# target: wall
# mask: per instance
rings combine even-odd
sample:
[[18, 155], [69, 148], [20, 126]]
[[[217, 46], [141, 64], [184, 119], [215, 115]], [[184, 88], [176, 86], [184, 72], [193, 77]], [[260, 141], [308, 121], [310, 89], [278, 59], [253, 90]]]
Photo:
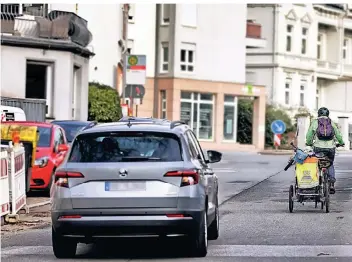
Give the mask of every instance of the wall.
[[[181, 9], [188, 4], [178, 4], [176, 8], [175, 51], [175, 72], [174, 76], [177, 78], [189, 78], [202, 80], [243, 83], [245, 82], [245, 51], [246, 23], [246, 4], [197, 4], [197, 15], [196, 27], [186, 26], [182, 26], [180, 23], [184, 10]], [[191, 43], [196, 43], [195, 61], [196, 61], [194, 74], [180, 72], [179, 57], [182, 42]]]
[[133, 51], [132, 49], [133, 54], [139, 54], [147, 56], [147, 77], [154, 77], [155, 73], [155, 44], [156, 14], [156, 4], [143, 4], [139, 3], [134, 5], [134, 22], [129, 22], [128, 33], [128, 39], [132, 39], [134, 42]]
[[[89, 81], [94, 81], [117, 88], [116, 78], [117, 66], [118, 63], [121, 59], [121, 50], [117, 42], [122, 38], [122, 5], [118, 4], [78, 4], [78, 10], [77, 14], [88, 21], [88, 28], [93, 35], [93, 39], [88, 48], [96, 54], [90, 61], [89, 74]], [[50, 9], [53, 9], [65, 11], [76, 12], [75, 4], [50, 4]]]
[[[88, 115], [88, 84], [86, 79], [88, 79], [88, 72], [89, 60], [72, 54], [68, 52], [56, 51], [28, 48], [21, 48], [1, 45], [1, 95], [10, 97], [25, 98], [26, 86], [26, 60], [28, 59], [38, 61], [54, 63], [54, 74], [53, 78], [54, 86], [53, 91], [54, 89], [54, 117], [58, 120], [67, 119], [71, 119], [72, 109], [73, 69], [74, 64], [82, 67], [82, 86], [80, 96], [81, 101], [80, 116], [80, 120], [86, 120]], [[14, 68], [16, 69], [14, 74]]]

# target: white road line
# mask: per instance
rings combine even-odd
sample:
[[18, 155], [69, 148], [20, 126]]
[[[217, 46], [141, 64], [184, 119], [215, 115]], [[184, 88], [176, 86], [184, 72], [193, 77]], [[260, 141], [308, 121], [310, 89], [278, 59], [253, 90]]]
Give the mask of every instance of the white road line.
[[336, 169], [335, 172], [336, 173], [352, 173], [352, 170], [340, 170]]
[[216, 173], [236, 173], [237, 171], [232, 168], [213, 168], [213, 171]]
[[[303, 258], [314, 257], [352, 257], [352, 245], [338, 245], [316, 246], [311, 246], [307, 245], [303, 246], [275, 245], [210, 245], [207, 257], [283, 257], [290, 258], [299, 257]], [[43, 255], [52, 254], [52, 246], [23, 246], [21, 247], [17, 247], [3, 248], [1, 255], [2, 258], [21, 255]]]

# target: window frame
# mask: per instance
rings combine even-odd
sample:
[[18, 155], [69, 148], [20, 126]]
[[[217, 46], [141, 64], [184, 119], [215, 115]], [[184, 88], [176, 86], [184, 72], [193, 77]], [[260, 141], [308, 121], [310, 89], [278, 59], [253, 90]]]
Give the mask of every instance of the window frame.
[[[305, 107], [306, 103], [305, 98], [306, 100], [305, 94], [307, 86], [307, 81], [303, 80], [301, 80], [300, 85], [300, 90], [299, 95], [300, 93], [299, 102], [299, 106], [301, 107]], [[302, 94], [303, 96], [303, 101], [302, 98]], [[302, 88], [303, 86], [303, 90]]]
[[[170, 53], [169, 42], [161, 42], [161, 51], [160, 58], [161, 56], [160, 71], [162, 73], [168, 73], [170, 68], [169, 69], [170, 61]], [[164, 51], [166, 47], [168, 51], [167, 52], [168, 56], [167, 57], [167, 61], [165, 61]], [[167, 66], [167, 70], [165, 69], [164, 68], [165, 64]]]
[[342, 52], [342, 59], [345, 64], [350, 64], [351, 60], [351, 59], [350, 55], [351, 56], [350, 52], [351, 53], [350, 49], [351, 45], [351, 38], [344, 37], [343, 41]]
[[316, 109], [319, 109], [320, 103], [320, 89], [317, 85], [316, 90], [316, 99], [315, 103], [316, 101], [315, 105]]
[[[215, 121], [214, 117], [215, 109], [215, 95], [212, 93], [202, 93], [185, 91], [181, 90], [181, 92], [189, 93], [191, 94], [191, 98], [187, 99], [185, 98], [181, 98], [180, 100], [180, 104], [183, 102], [189, 103], [191, 104], [190, 125], [189, 125], [192, 131], [193, 130], [194, 116], [194, 109], [196, 106], [197, 110], [197, 126], [196, 130], [195, 135], [198, 139], [198, 141], [214, 141], [214, 129]], [[207, 139], [199, 138], [199, 126], [200, 120], [199, 122], [200, 116], [200, 105], [203, 104], [211, 104], [212, 106], [212, 119], [211, 123], [212, 127], [212, 134], [211, 139]], [[203, 94], [208, 94], [212, 95], [212, 100], [201, 100], [201, 95]], [[181, 110], [180, 112], [180, 118], [181, 116]]]
[[[159, 23], [163, 26], [166, 26], [170, 24], [171, 16], [171, 4], [165, 4], [161, 4], [161, 17], [160, 15], [161, 23]], [[165, 10], [165, 6], [167, 5], [168, 7], [166, 8], [169, 8], [169, 14], [168, 16], [170, 17], [166, 17], [167, 20], [168, 18], [168, 21], [165, 21], [165, 16], [164, 18]]]
[[[301, 55], [307, 55], [308, 51], [307, 53], [308, 49], [307, 51], [308, 45], [308, 40], [309, 28], [304, 26], [301, 29]], [[306, 30], [306, 32], [304, 35], [304, 30]]]
[[[284, 100], [286, 106], [287, 106], [291, 105], [292, 97], [291, 98], [292, 88], [292, 79], [290, 78], [286, 78], [285, 83], [285, 91], [284, 95], [285, 93]], [[286, 100], [286, 96], [288, 93], [288, 101]]]
[[[285, 46], [286, 52], [290, 52], [289, 53], [293, 52], [292, 47], [293, 39], [294, 25], [290, 24], [287, 24], [286, 27], [286, 48]], [[290, 39], [290, 44], [288, 49], [288, 47], [288, 39]], [[289, 26], [291, 29], [291, 31], [288, 30]]]
[[[160, 90], [160, 99], [161, 97], [160, 102], [161, 102], [160, 109], [161, 109], [160, 113], [160, 117], [163, 119], [167, 119], [167, 97], [166, 90]], [[164, 101], [165, 103], [165, 108], [164, 105]]]
[[[225, 129], [223, 131], [223, 141], [228, 142], [237, 142], [237, 137], [238, 119], [238, 96], [234, 95], [224, 94], [224, 117], [225, 115], [225, 107], [233, 107], [234, 109], [234, 119], [233, 128], [234, 132], [233, 137], [232, 139], [228, 139], [224, 137], [224, 133]], [[234, 97], [234, 101], [233, 102], [227, 101], [225, 99], [226, 96], [230, 96]]]
[[[179, 56], [180, 54], [179, 61], [179, 69], [181, 73], [186, 74], [195, 74], [196, 72], [196, 44], [188, 44], [182, 43], [180, 49], [180, 51]], [[181, 61], [182, 55], [182, 51], [185, 51], [185, 61]], [[189, 53], [192, 52], [192, 58], [193, 58], [192, 62], [189, 62]], [[193, 71], [188, 71], [189, 67], [193, 67]], [[182, 67], [185, 66], [185, 70], [182, 70]]]

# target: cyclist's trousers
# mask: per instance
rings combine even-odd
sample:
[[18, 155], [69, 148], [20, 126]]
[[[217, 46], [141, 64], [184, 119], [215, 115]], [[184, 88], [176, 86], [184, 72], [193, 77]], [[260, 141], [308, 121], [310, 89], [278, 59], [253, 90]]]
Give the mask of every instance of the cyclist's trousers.
[[335, 175], [335, 171], [333, 163], [335, 158], [335, 148], [320, 148], [314, 147], [314, 152], [318, 153], [321, 152], [325, 153], [328, 158], [332, 161], [332, 165], [330, 166], [328, 172], [329, 170], [329, 176], [331, 180], [331, 182], [335, 182], [336, 180]]

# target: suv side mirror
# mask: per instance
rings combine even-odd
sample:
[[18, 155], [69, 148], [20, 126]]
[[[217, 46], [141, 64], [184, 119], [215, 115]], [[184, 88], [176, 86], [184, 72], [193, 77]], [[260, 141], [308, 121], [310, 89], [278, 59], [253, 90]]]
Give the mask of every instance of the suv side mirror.
[[222, 158], [222, 153], [219, 152], [214, 150], [209, 150], [207, 151], [208, 159], [210, 159], [206, 162], [211, 163], [213, 163], [220, 162]]

